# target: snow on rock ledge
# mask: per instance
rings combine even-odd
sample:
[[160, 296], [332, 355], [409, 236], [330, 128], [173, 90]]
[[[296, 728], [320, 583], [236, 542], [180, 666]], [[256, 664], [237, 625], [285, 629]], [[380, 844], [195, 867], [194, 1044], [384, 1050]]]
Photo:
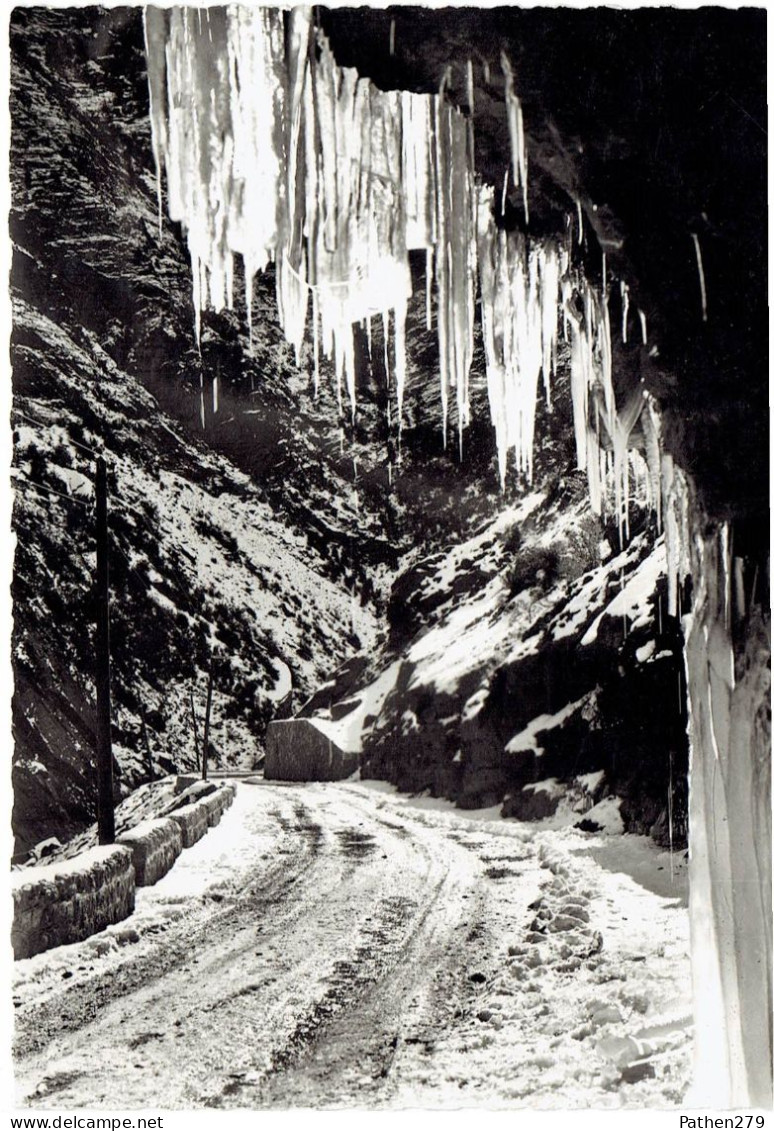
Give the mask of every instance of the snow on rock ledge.
[[14, 873], [11, 880], [14, 909], [12, 940], [15, 959], [27, 958], [55, 946], [77, 942], [129, 916], [135, 908], [135, 873], [130, 849], [120, 844], [90, 849], [77, 860]]
[[168, 872], [181, 852], [183, 845], [180, 826], [172, 819], [158, 819], [143, 822], [118, 838], [118, 843], [127, 847], [132, 854], [137, 886], [148, 886], [154, 884]]

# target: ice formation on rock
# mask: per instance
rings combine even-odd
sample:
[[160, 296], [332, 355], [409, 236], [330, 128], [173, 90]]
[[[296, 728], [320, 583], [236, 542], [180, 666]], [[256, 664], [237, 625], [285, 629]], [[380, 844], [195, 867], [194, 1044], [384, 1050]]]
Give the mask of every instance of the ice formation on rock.
[[267, 264], [277, 244], [277, 210], [270, 203], [279, 200], [284, 161], [281, 138], [273, 126], [284, 111], [284, 37], [282, 15], [278, 10], [234, 5], [227, 8], [146, 8], [145, 23], [154, 153], [160, 178], [162, 162], [166, 172], [169, 218], [184, 224], [192, 268], [193, 297], [198, 339], [202, 309], [209, 304], [217, 311], [233, 302], [234, 254], [243, 256], [247, 278]]
[[692, 231], [691, 235], [694, 247], [697, 264], [697, 268], [699, 279], [702, 316], [702, 321], [707, 322], [707, 300], [706, 283], [701, 249], [698, 234]]
[[521, 103], [515, 92], [513, 71], [507, 55], [503, 52], [501, 56], [501, 65], [505, 79], [505, 96], [508, 126], [510, 138], [514, 187], [521, 187], [525, 221], [529, 223], [526, 143]]
[[[460, 442], [470, 418], [469, 377], [473, 353], [476, 292], [480, 288], [489, 403], [496, 436], [500, 480], [505, 483], [510, 452], [517, 472], [532, 478], [536, 402], [541, 374], [548, 404], [556, 361], [559, 311], [571, 341], [571, 381], [578, 466], [587, 472], [592, 505], [601, 514], [609, 486], [622, 535], [626, 533], [631, 434], [644, 408], [639, 389], [618, 408], [614, 391], [606, 261], [601, 293], [571, 266], [570, 231], [564, 245], [497, 229], [494, 188], [475, 184], [473, 120], [446, 100], [447, 74], [437, 95], [379, 90], [353, 68], [339, 67], [326, 36], [313, 25], [310, 8], [295, 8], [286, 15], [275, 9], [235, 5], [208, 9], [145, 9], [145, 26], [154, 153], [159, 171], [166, 169], [169, 215], [184, 226], [191, 258], [197, 338], [204, 306], [220, 309], [234, 302], [234, 256], [243, 258], [249, 321], [253, 275], [275, 261], [279, 320], [299, 362], [310, 327], [317, 385], [320, 353], [332, 359], [341, 409], [345, 391], [352, 414], [356, 407], [355, 325], [364, 325], [370, 350], [372, 318], [382, 316], [385, 361], [400, 433], [406, 376], [406, 315], [413, 288], [408, 252], [425, 250], [427, 328], [435, 306], [444, 438], [454, 397]], [[528, 219], [527, 156], [523, 116], [510, 61], [501, 55], [514, 187], [522, 189], [525, 223]], [[623, 340], [627, 335], [628, 287], [621, 282]], [[472, 68], [467, 67], [468, 111], [473, 103]], [[579, 242], [583, 239], [581, 202], [577, 200]]]
[[472, 360], [476, 283], [476, 249], [475, 194], [471, 136], [468, 120], [457, 110], [444, 103], [436, 95], [433, 146], [436, 157], [436, 204], [437, 240], [435, 260], [437, 289], [437, 314], [441, 388], [445, 438], [447, 429], [449, 388], [455, 388], [460, 445], [463, 431], [469, 422], [469, 373]]
[[145, 9], [145, 27], [154, 154], [159, 174], [166, 169], [169, 217], [184, 224], [191, 261], [197, 338], [204, 306], [220, 309], [233, 303], [234, 255], [244, 259], [248, 312], [254, 274], [275, 260], [280, 323], [298, 358], [307, 330], [310, 291], [316, 374], [320, 351], [333, 360], [340, 395], [344, 383], [354, 412], [356, 391], [353, 326], [392, 312], [394, 330], [391, 344], [399, 422], [406, 374], [405, 319], [412, 288], [408, 251], [425, 249], [429, 280], [435, 263], [442, 394], [446, 406], [449, 390], [455, 388], [460, 431], [468, 421], [468, 376], [472, 354], [475, 283], [475, 210], [471, 129], [468, 119], [439, 96], [381, 91], [351, 68], [338, 67], [325, 35], [313, 28], [308, 8], [289, 13], [287, 44], [281, 11], [235, 5], [214, 9]]
[[494, 189], [487, 185], [479, 190], [478, 228], [478, 251], [482, 317], [489, 401], [497, 442], [499, 474], [503, 486], [506, 478], [508, 453], [513, 450], [517, 470], [532, 480], [535, 415], [538, 381], [541, 371], [546, 392], [550, 397], [550, 378], [555, 366], [559, 299], [559, 257], [556, 248], [546, 243], [531, 243], [521, 234], [496, 229], [493, 209]]

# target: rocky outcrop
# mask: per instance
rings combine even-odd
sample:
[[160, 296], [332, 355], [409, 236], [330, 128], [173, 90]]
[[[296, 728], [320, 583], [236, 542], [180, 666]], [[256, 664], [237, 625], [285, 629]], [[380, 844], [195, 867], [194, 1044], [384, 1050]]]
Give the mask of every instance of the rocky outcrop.
[[358, 752], [345, 752], [323, 728], [324, 724], [314, 719], [293, 719], [272, 722], [267, 729], [264, 777], [268, 780], [301, 781], [335, 781], [351, 776], [358, 768]]
[[[675, 847], [686, 843], [687, 761], [685, 688], [680, 626], [668, 613], [665, 551], [653, 528], [636, 536], [626, 548], [573, 578], [566, 576], [570, 564], [577, 566], [578, 530], [586, 530], [583, 507], [558, 514], [545, 499], [521, 518], [519, 538], [505, 517], [450, 553], [413, 567], [412, 576], [423, 576], [420, 592], [429, 612], [421, 630], [401, 645], [387, 692], [362, 736], [362, 775], [385, 778], [403, 789], [448, 797], [466, 809], [505, 803], [503, 814], [536, 820], [554, 813], [559, 795], [588, 774], [604, 782], [603, 791], [618, 797], [624, 827]], [[560, 782], [559, 792], [539, 785]], [[368, 688], [360, 687], [359, 696], [369, 699]], [[550, 578], [536, 576], [550, 567]]]

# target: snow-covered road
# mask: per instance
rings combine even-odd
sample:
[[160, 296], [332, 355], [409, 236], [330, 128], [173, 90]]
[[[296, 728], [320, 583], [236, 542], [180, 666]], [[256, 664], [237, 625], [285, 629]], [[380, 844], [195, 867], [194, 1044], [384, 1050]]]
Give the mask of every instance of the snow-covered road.
[[571, 1107], [680, 1104], [688, 1081], [690, 1056], [689, 973], [683, 866], [640, 838], [590, 836], [568, 829], [544, 830], [402, 797], [375, 783], [296, 785], [241, 782], [233, 808], [154, 888], [140, 890], [133, 917], [86, 942], [15, 963], [17, 1104], [61, 1109], [96, 1108], [483, 1106]]

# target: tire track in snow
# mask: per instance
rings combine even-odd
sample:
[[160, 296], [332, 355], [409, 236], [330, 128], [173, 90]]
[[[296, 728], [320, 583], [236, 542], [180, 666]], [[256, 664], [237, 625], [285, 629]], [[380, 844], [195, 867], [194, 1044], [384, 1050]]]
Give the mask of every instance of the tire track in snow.
[[[429, 836], [414, 837], [404, 822], [380, 820], [372, 802], [337, 788], [285, 790], [262, 786], [256, 795], [264, 819], [284, 828], [276, 850], [281, 859], [234, 894], [235, 905], [194, 927], [181, 923], [173, 939], [157, 939], [151, 952], [69, 996], [66, 990], [36, 1009], [48, 1009], [50, 1021], [37, 1041], [30, 1040], [31, 1015], [18, 1039], [20, 1101], [30, 1105], [52, 1101], [61, 1106], [140, 1105], [225, 1106], [272, 1099], [274, 1084], [315, 1044], [337, 1049], [342, 1037], [336, 1018], [355, 1018], [349, 1045], [381, 1049], [383, 1026], [372, 1040], [374, 1019], [400, 998], [403, 965], [415, 966], [418, 954], [432, 942], [440, 956], [446, 941], [448, 909], [459, 880], [451, 877], [448, 859], [439, 863]], [[439, 903], [443, 906], [441, 938], [432, 920]], [[62, 1005], [70, 1000], [69, 1022], [62, 1032]], [[85, 1049], [99, 1049], [98, 1063]]]
[[[580, 1107], [642, 1101], [672, 1104], [682, 1095], [687, 1050], [680, 1015], [666, 1008], [685, 970], [683, 911], [592, 859], [589, 840], [571, 830], [539, 832], [511, 822], [479, 820], [454, 811], [431, 810], [356, 783], [288, 787], [268, 783], [240, 786], [238, 799], [219, 827], [179, 861], [170, 877], [200, 852], [199, 875], [210, 866], [213, 878], [180, 921], [128, 948], [112, 974], [99, 969], [85, 985], [27, 995], [22, 1009], [28, 1054], [18, 1059], [19, 1102], [27, 1106], [213, 1108], [462, 1106], [522, 1105]], [[54, 1031], [62, 1006], [70, 1010], [69, 1032]], [[39, 1041], [31, 1040], [35, 1015], [46, 1018]], [[644, 1047], [666, 1041], [661, 1062]], [[631, 1054], [649, 1061], [630, 1065]], [[221, 857], [212, 854], [219, 834]]]

